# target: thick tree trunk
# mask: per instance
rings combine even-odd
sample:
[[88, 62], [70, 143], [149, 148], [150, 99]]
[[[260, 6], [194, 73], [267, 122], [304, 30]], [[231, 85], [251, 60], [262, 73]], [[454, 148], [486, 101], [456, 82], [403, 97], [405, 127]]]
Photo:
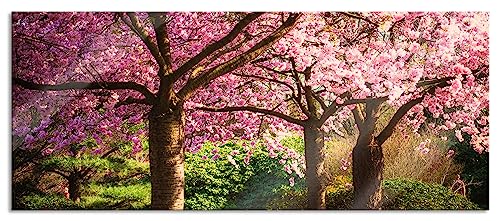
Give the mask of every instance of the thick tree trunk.
[[74, 173], [70, 175], [68, 179], [68, 188], [69, 198], [73, 201], [78, 202], [80, 201], [81, 193], [81, 187], [82, 181], [80, 175], [76, 173]]
[[357, 143], [353, 150], [352, 158], [353, 162], [353, 176], [354, 196], [353, 209], [380, 209], [382, 198], [382, 190], [381, 186], [383, 167], [383, 158], [382, 147], [375, 142], [373, 136], [369, 134], [363, 134], [358, 137]]
[[153, 107], [149, 115], [149, 151], [152, 192], [152, 209], [172, 209], [181, 210], [184, 206], [184, 150], [183, 146], [184, 138], [184, 129], [185, 121], [184, 114], [182, 109], [170, 109], [170, 111], [158, 111], [159, 108]]
[[326, 193], [323, 181], [324, 169], [324, 135], [320, 128], [313, 126], [306, 125], [304, 128], [305, 146], [306, 170], [307, 196], [308, 205], [307, 206], [308, 209], [326, 209], [326, 204], [325, 198]]

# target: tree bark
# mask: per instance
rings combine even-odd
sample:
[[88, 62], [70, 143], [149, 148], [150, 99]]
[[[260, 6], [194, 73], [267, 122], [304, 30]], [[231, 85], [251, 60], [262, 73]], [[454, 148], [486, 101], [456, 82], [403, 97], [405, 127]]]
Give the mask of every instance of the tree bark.
[[152, 209], [167, 209], [182, 210], [184, 207], [184, 147], [183, 149], [184, 136], [185, 116], [182, 108], [167, 109], [167, 112], [159, 109], [166, 109], [153, 106], [149, 116], [149, 151], [152, 193]]
[[324, 135], [320, 128], [315, 126], [307, 125], [304, 128], [305, 147], [306, 167], [307, 198], [308, 205], [307, 206], [308, 209], [326, 209], [326, 192], [323, 181], [324, 167]]
[[82, 180], [80, 174], [76, 173], [72, 173], [68, 178], [68, 187], [69, 197], [72, 201], [76, 202], [80, 202], [81, 194], [81, 188]]
[[353, 209], [381, 209], [382, 191], [381, 185], [383, 168], [383, 158], [382, 147], [376, 143], [372, 136], [360, 136], [355, 147], [354, 147], [352, 156], [353, 162], [353, 176], [354, 196]]
[[381, 186], [384, 163], [382, 151], [382, 147], [376, 143], [372, 136], [360, 136], [355, 147], [354, 148], [352, 154], [352, 158], [354, 194], [354, 198], [353, 209], [380, 209], [382, 200], [382, 188]]
[[381, 144], [374, 136], [376, 123], [380, 106], [383, 101], [382, 99], [378, 100], [371, 100], [366, 103], [365, 114], [363, 118], [358, 108], [353, 111], [358, 128], [359, 134], [357, 141], [352, 153], [353, 168], [353, 176], [354, 196], [353, 209], [381, 209], [382, 194], [381, 181], [382, 183], [383, 161], [383, 154]]

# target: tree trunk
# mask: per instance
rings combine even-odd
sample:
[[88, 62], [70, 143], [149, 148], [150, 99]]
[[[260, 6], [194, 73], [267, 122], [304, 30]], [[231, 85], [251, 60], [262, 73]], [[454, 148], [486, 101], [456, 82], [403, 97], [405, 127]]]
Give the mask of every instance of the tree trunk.
[[323, 181], [324, 169], [324, 135], [320, 128], [313, 126], [307, 125], [304, 127], [305, 147], [306, 169], [307, 197], [308, 204], [307, 207], [309, 209], [326, 209], [326, 204], [325, 198], [326, 193]]
[[182, 108], [168, 109], [170, 111], [159, 111], [160, 108], [153, 107], [149, 115], [149, 154], [152, 190], [152, 209], [172, 209], [181, 210], [184, 206], [184, 147], [183, 149], [185, 117]]
[[82, 180], [81, 179], [80, 174], [76, 173], [71, 173], [68, 179], [68, 189], [69, 197], [72, 201], [76, 202], [80, 202], [81, 192], [81, 184]]
[[383, 158], [382, 147], [375, 142], [373, 135], [367, 134], [360, 135], [358, 138], [357, 143], [353, 150], [352, 158], [353, 162], [353, 176], [354, 196], [353, 209], [381, 209], [382, 193], [381, 185], [383, 170]]

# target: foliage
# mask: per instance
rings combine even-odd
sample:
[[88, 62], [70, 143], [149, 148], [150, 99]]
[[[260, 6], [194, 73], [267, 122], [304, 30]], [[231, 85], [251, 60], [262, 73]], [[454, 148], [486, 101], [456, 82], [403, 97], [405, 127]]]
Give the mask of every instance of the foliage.
[[479, 209], [477, 205], [471, 202], [466, 198], [452, 192], [447, 188], [443, 186], [435, 184], [429, 184], [418, 181], [405, 180], [399, 179], [392, 180], [386, 180], [383, 182], [384, 192], [384, 199], [383, 208], [388, 209], [424, 210], [433, 210], [437, 209], [444, 210], [464, 210]]
[[[186, 153], [185, 178], [186, 182], [185, 193], [185, 205], [186, 209], [222, 209], [230, 205], [230, 201], [234, 199], [238, 194], [245, 189], [245, 185], [252, 176], [259, 173], [270, 173], [278, 170], [278, 163], [268, 157], [268, 155], [263, 146], [258, 145], [251, 147], [244, 143], [229, 142], [220, 146], [216, 146], [212, 143], [206, 142], [197, 153]], [[245, 160], [249, 153], [253, 153], [249, 161]]]
[[86, 154], [77, 158], [72, 156], [55, 156], [51, 157], [41, 162], [42, 168], [50, 170], [51, 169], [55, 169], [65, 171], [75, 171], [89, 168], [95, 171], [100, 172], [113, 172], [115, 176], [124, 176], [129, 175], [135, 173], [147, 173], [149, 168], [147, 163], [140, 162], [135, 160], [124, 157], [116, 156], [112, 156], [104, 158], [98, 156]]
[[49, 210], [68, 209], [81, 209], [79, 203], [74, 202], [70, 200], [59, 194], [29, 194], [31, 195], [24, 196], [21, 201], [21, 208], [26, 209], [39, 209], [43, 210], [45, 209]]
[[[419, 181], [415, 181], [402, 179], [383, 180], [383, 189], [384, 193], [382, 205], [382, 209], [389, 210], [398, 210], [402, 209], [409, 210], [449, 210], [478, 209], [477, 205], [471, 202], [466, 198], [452, 192], [447, 188], [441, 185], [424, 183]], [[327, 209], [349, 209], [353, 199], [353, 189], [351, 185], [345, 185], [346, 177], [340, 177], [338, 185], [332, 185], [327, 188]], [[268, 208], [273, 209], [303, 209], [306, 201], [306, 192], [303, 188], [302, 190], [289, 190], [281, 197], [273, 200], [269, 203]]]
[[280, 142], [282, 145], [294, 150], [299, 153], [302, 154], [306, 153], [305, 152], [304, 150], [305, 146], [303, 137], [299, 135], [293, 135], [291, 136], [287, 136], [282, 139], [281, 140]]

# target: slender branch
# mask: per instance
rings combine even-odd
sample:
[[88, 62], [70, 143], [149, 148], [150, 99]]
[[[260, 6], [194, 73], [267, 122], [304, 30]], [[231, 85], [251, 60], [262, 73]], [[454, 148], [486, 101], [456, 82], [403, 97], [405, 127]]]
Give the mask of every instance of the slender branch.
[[140, 99], [131, 97], [127, 97], [126, 99], [115, 104], [115, 108], [125, 105], [134, 104], [140, 104], [150, 105], [154, 104], [146, 99]]
[[189, 60], [177, 69], [173, 73], [171, 78], [175, 80], [179, 78], [179, 77], [199, 63], [208, 56], [214, 52], [220, 49], [235, 39], [241, 32], [241, 31], [253, 21], [264, 13], [251, 13], [247, 15], [237, 24], [233, 28], [230, 33], [221, 39], [211, 44], [206, 47], [198, 54]]
[[384, 96], [384, 97], [373, 98], [359, 99], [352, 99], [348, 100], [341, 104], [338, 105], [341, 106], [345, 106], [355, 104], [365, 103], [371, 101], [375, 99], [382, 101], [384, 101], [388, 99], [388, 96]]
[[288, 60], [292, 65], [292, 70], [291, 72], [292, 76], [295, 80], [295, 82], [297, 89], [298, 92], [296, 98], [297, 104], [303, 113], [309, 118], [313, 117], [310, 111], [307, 107], [302, 104], [302, 91], [306, 89], [304, 87], [302, 84], [300, 78], [298, 74], [297, 67], [294, 59], [290, 58], [289, 59], [285, 58], [282, 58]]
[[18, 38], [27, 41], [31, 41], [47, 45], [53, 47], [54, 47], [62, 51], [67, 52], [70, 50], [68, 47], [60, 44], [55, 43], [42, 39], [34, 37], [21, 33], [15, 33], [13, 36], [13, 38]]
[[369, 23], [370, 24], [375, 26], [378, 27], [378, 24], [366, 18], [356, 14], [348, 12], [339, 12], [340, 14], [353, 18], [360, 19]]
[[412, 100], [400, 107], [393, 116], [389, 122], [379, 134], [375, 139], [378, 144], [381, 145], [391, 136], [393, 132], [395, 127], [411, 108], [418, 104], [423, 100], [424, 96], [420, 97]]
[[54, 169], [50, 169], [46, 171], [51, 172], [52, 172], [57, 174], [61, 176], [66, 179], [69, 179], [69, 175], [65, 174], [61, 171]]
[[291, 93], [295, 93], [295, 91], [293, 87], [289, 84], [285, 82], [270, 78], [262, 77], [263, 76], [249, 75], [234, 73], [230, 73], [233, 75], [243, 77], [253, 78], [262, 80], [267, 81], [273, 82], [287, 87], [288, 88], [293, 92]]
[[285, 76], [290, 76], [285, 73], [291, 73], [291, 70], [287, 71], [279, 71], [269, 67], [265, 66], [266, 65], [257, 64], [256, 66], [264, 70], [272, 72]]
[[289, 122], [292, 123], [299, 125], [304, 125], [304, 121], [300, 120], [279, 112], [271, 110], [256, 107], [250, 106], [239, 106], [235, 107], [214, 108], [210, 107], [198, 107], [197, 109], [205, 111], [214, 112], [225, 112], [244, 111], [248, 111], [256, 113], [259, 113], [276, 117], [280, 118]]
[[213, 68], [206, 73], [195, 78], [190, 81], [179, 91], [178, 95], [180, 99], [188, 99], [193, 92], [198, 88], [208, 83], [212, 80], [218, 77], [230, 72], [243, 65], [251, 61], [259, 56], [263, 53], [277, 41], [292, 29], [295, 25], [302, 14], [298, 13], [299, 14], [292, 13], [286, 21], [276, 30], [271, 34], [259, 42], [247, 51], [237, 56], [232, 59], [217, 66]]
[[313, 98], [315, 98], [318, 102], [323, 110], [324, 112], [327, 108], [327, 106], [324, 100], [319, 94], [318, 96], [318, 92], [313, 92], [312, 94]]
[[379, 134], [376, 138], [375, 138], [378, 144], [381, 145], [391, 136], [394, 131], [395, 126], [398, 124], [401, 119], [405, 116], [408, 111], [416, 105], [423, 101], [425, 95], [430, 94], [434, 94], [436, 89], [438, 88], [442, 88], [450, 85], [447, 81], [443, 81], [438, 84], [433, 86], [425, 91], [424, 92], [420, 97], [413, 99], [408, 102], [400, 107], [393, 116], [389, 122]]
[[160, 68], [161, 69], [162, 69], [166, 68], [166, 64], [157, 46], [150, 35], [142, 25], [139, 21], [138, 16], [134, 13], [127, 13], [128, 18], [129, 17], [130, 21], [129, 21], [122, 15], [122, 19], [126, 25], [136, 33], [147, 47], [158, 64]]
[[14, 85], [18, 85], [25, 89], [45, 91], [61, 91], [74, 89], [91, 90], [107, 89], [108, 90], [132, 90], [137, 91], [144, 95], [148, 101], [152, 102], [155, 98], [154, 94], [147, 89], [146, 86], [133, 82], [71, 82], [60, 84], [48, 85], [50, 84], [40, 84], [32, 82], [27, 81], [20, 78], [14, 77], [12, 80]]

